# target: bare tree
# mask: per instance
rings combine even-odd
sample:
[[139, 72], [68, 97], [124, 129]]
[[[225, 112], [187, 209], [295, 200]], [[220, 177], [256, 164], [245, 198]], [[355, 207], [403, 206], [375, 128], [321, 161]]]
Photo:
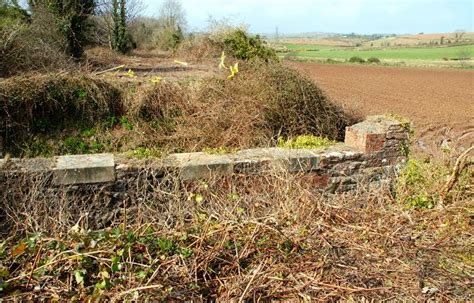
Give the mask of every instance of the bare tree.
[[156, 46], [165, 50], [176, 49], [183, 40], [184, 38], [184, 30], [187, 26], [186, 19], [186, 15], [180, 0], [165, 0], [159, 11], [158, 22], [158, 28], [155, 29], [153, 38]]
[[463, 30], [456, 30], [455, 33], [455, 43], [458, 43], [463, 37], [465, 33], [465, 31]]
[[163, 27], [176, 30], [181, 29], [179, 30], [184, 30], [187, 25], [186, 18], [186, 14], [180, 1], [178, 0], [166, 0], [160, 8], [159, 19]]
[[[115, 0], [97, 0], [96, 15], [95, 21], [96, 23], [96, 30], [94, 39], [100, 44], [108, 44], [110, 48], [113, 48], [114, 35], [114, 31], [116, 28], [116, 24], [117, 18], [114, 19], [114, 12], [116, 16], [117, 11], [114, 8], [114, 3], [117, 4]], [[123, 4], [125, 5], [122, 13], [125, 13], [125, 28], [127, 26], [138, 18], [145, 8], [145, 6], [142, 0], [128, 0]]]
[[[126, 19], [130, 22], [134, 21], [143, 12], [146, 7], [142, 0], [126, 0]], [[100, 16], [105, 17], [111, 18], [113, 11], [113, 0], [96, 0], [97, 3], [96, 8], [96, 14]]]

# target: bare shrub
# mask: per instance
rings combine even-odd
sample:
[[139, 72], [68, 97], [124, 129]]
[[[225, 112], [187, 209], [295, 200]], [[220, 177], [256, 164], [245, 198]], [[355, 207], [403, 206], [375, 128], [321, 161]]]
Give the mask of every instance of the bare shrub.
[[340, 140], [344, 137], [345, 127], [356, 122], [359, 118], [347, 113], [331, 102], [313, 82], [296, 71], [277, 63], [269, 64], [256, 62], [252, 63], [241, 63], [241, 70], [237, 77], [231, 80], [225, 79], [216, 79], [204, 81], [198, 88], [197, 94], [193, 103], [197, 109], [177, 129], [177, 136], [191, 140], [193, 146], [199, 150], [205, 147], [221, 147], [246, 148], [258, 146], [270, 146], [279, 136], [288, 137], [295, 137], [299, 135], [314, 135], [336, 140]]
[[42, 7], [38, 7], [35, 13], [28, 22], [18, 20], [2, 28], [0, 32], [0, 42], [2, 45], [0, 50], [2, 54], [0, 58], [0, 75], [11, 76], [22, 72], [33, 71], [48, 71], [62, 69], [71, 69], [74, 65], [72, 59], [64, 52], [67, 42], [59, 32], [53, 15]]
[[216, 42], [206, 35], [192, 35], [188, 37], [180, 44], [175, 53], [181, 58], [195, 62], [202, 62], [208, 59], [212, 59], [217, 58], [221, 55], [223, 49], [223, 45]]
[[[92, 291], [99, 300], [134, 300], [134, 294], [145, 300], [170, 300], [215, 299], [224, 301], [247, 300], [323, 299], [328, 300], [418, 300], [427, 299], [469, 300], [472, 295], [470, 288], [469, 249], [470, 232], [468, 207], [472, 207], [472, 200], [457, 200], [443, 210], [417, 211], [395, 201], [386, 189], [362, 190], [354, 194], [326, 195], [315, 192], [301, 176], [275, 171], [270, 173], [182, 183], [172, 177], [158, 180], [152, 172], [146, 169], [140, 172], [143, 181], [130, 182], [128, 189], [120, 194], [110, 194], [110, 188], [89, 187], [81, 194], [79, 189], [65, 188], [47, 192], [43, 178], [29, 181], [14, 179], [0, 184], [8, 184], [8, 190], [2, 190], [1, 208], [4, 212], [2, 231], [9, 240], [1, 245], [7, 253], [0, 253], [1, 263], [8, 268], [14, 265], [16, 270], [1, 277], [5, 283], [2, 295], [6, 298], [29, 300], [60, 297], [64, 299], [89, 297]], [[93, 230], [104, 223], [110, 228]], [[34, 287], [40, 287], [41, 291], [29, 291]]]
[[104, 81], [81, 74], [46, 74], [42, 75], [28, 75], [9, 78], [1, 81], [0, 90], [0, 101], [1, 105], [0, 116], [0, 132], [4, 134], [7, 150], [16, 146], [36, 133], [54, 132], [69, 127], [77, 128], [82, 125], [92, 124], [107, 117], [120, 114], [123, 110], [120, 90]]
[[129, 108], [129, 112], [142, 120], [149, 122], [158, 119], [165, 119], [172, 118], [173, 116], [184, 115], [183, 110], [189, 101], [189, 91], [184, 87], [178, 83], [164, 82], [163, 83], [151, 86], [143, 90], [134, 102]]

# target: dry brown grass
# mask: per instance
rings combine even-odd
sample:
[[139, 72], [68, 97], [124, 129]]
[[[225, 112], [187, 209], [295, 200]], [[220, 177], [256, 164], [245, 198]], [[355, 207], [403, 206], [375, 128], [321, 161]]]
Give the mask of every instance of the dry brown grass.
[[[82, 192], [72, 188], [45, 190], [48, 178], [5, 179], [9, 191], [2, 191], [3, 224], [10, 223], [10, 228], [2, 227], [4, 241], [0, 255], [1, 266], [9, 273], [1, 278], [8, 283], [3, 292], [4, 299], [37, 299], [54, 298], [88, 300], [198, 300], [217, 299], [222, 301], [288, 299], [328, 301], [345, 300], [462, 301], [472, 300], [472, 230], [471, 218], [474, 200], [461, 198], [453, 201], [443, 209], [416, 210], [396, 201], [387, 189], [380, 188], [339, 195], [323, 195], [314, 191], [300, 176], [277, 172], [262, 175], [240, 176], [203, 182], [181, 183], [174, 179], [143, 178], [146, 182], [131, 182], [127, 191], [114, 196], [107, 187], [90, 187]], [[110, 226], [101, 231], [88, 231], [101, 227]], [[78, 270], [84, 282], [76, 279]], [[143, 177], [152, 171], [143, 170]], [[104, 287], [96, 285], [104, 281]]]
[[127, 56], [119, 54], [115, 52], [109, 48], [103, 47], [94, 47], [86, 50], [85, 53], [85, 65], [92, 69], [98, 69], [102, 70], [122, 65], [127, 63]]

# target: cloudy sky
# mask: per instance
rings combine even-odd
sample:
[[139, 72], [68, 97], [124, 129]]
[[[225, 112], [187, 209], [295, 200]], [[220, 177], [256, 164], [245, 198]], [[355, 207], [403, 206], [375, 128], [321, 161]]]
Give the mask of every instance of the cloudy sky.
[[[234, 22], [247, 24], [252, 32], [265, 33], [273, 33], [278, 25], [280, 33], [320, 32], [359, 33], [388, 33], [449, 32], [460, 29], [468, 31], [474, 31], [473, 18], [474, 0], [181, 0], [186, 12], [190, 30], [204, 29], [210, 16], [218, 19], [229, 16]], [[146, 15], [152, 16], [157, 15], [161, 4], [165, 0], [144, 0], [146, 7]]]

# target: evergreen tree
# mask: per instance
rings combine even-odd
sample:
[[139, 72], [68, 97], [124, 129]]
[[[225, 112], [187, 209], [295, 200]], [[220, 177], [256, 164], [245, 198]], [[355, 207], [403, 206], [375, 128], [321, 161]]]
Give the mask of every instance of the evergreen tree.
[[117, 51], [123, 53], [127, 53], [130, 49], [129, 37], [127, 34], [127, 23], [126, 4], [126, 0], [113, 0], [112, 11], [113, 20], [112, 43], [112, 48]]

